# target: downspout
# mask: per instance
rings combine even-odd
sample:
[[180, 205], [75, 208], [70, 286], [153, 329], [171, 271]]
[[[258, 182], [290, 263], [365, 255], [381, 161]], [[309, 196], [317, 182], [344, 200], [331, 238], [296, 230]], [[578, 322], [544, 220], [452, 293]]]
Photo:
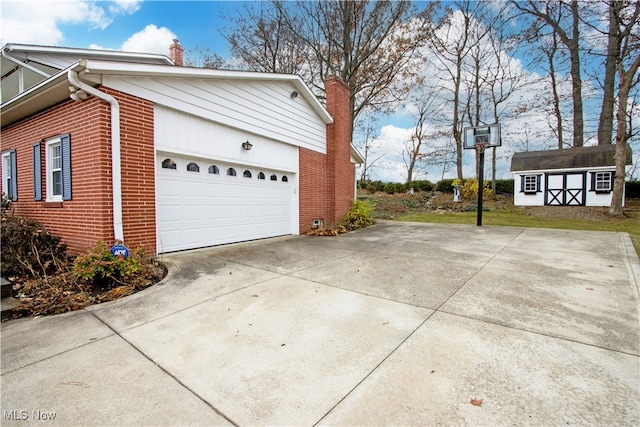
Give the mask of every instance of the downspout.
[[[87, 93], [107, 102], [111, 105], [111, 134], [112, 156], [113, 223], [115, 240], [124, 241], [123, 225], [122, 202], [121, 156], [120, 114], [120, 108], [116, 99], [110, 95], [100, 91], [89, 85], [80, 81], [76, 70], [68, 69], [68, 81], [78, 89], [82, 89]], [[84, 67], [85, 61], [79, 63]]]

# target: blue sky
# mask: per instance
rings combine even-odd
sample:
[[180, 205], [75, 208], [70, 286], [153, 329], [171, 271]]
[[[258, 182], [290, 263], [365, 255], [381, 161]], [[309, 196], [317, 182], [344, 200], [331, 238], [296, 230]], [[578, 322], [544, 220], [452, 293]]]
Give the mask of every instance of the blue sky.
[[172, 37], [177, 37], [187, 51], [197, 46], [206, 47], [222, 56], [228, 55], [228, 45], [218, 31], [224, 23], [220, 13], [232, 13], [234, 9], [241, 6], [241, 2], [203, 1], [125, 1], [118, 2], [58, 1], [4, 1], [0, 3], [1, 26], [0, 35], [3, 44], [10, 42], [84, 48], [121, 49], [168, 54], [168, 48]]
[[[227, 23], [223, 17], [233, 15], [235, 10], [243, 7], [242, 1], [157, 1], [125, 0], [103, 1], [75, 0], [42, 1], [28, 0], [0, 0], [0, 44], [17, 43], [84, 48], [93, 48], [162, 54], [169, 55], [169, 47], [173, 38], [178, 38], [185, 49], [186, 59], [192, 56], [196, 48], [204, 48], [225, 58], [229, 56], [229, 46], [220, 33]], [[383, 117], [379, 124], [378, 146], [385, 156], [372, 178], [387, 181], [404, 181], [406, 170], [400, 154], [415, 122], [405, 106], [400, 106], [394, 115]], [[517, 143], [523, 139], [523, 129], [532, 124], [545, 128], [548, 117], [524, 117], [503, 125], [503, 142], [513, 141]], [[498, 178], [510, 178], [509, 160], [512, 149], [507, 144], [500, 150], [502, 154], [498, 167]], [[475, 168], [473, 155], [465, 152], [465, 176], [473, 176]], [[443, 172], [432, 169], [426, 177], [434, 182], [440, 179]], [[520, 96], [529, 97], [536, 96], [532, 89]], [[509, 126], [516, 131], [510, 135], [504, 134]], [[456, 173], [451, 169], [444, 177], [450, 177]], [[527, 73], [536, 73], [532, 68]]]

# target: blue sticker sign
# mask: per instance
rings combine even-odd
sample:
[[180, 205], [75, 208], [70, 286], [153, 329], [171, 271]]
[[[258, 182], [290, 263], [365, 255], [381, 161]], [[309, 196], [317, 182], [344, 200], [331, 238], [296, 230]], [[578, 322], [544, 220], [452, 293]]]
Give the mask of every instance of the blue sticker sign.
[[125, 246], [120, 244], [115, 244], [117, 245], [112, 246], [110, 250], [113, 256], [117, 257], [119, 256], [123, 256], [124, 258], [128, 258], [129, 254], [129, 250]]

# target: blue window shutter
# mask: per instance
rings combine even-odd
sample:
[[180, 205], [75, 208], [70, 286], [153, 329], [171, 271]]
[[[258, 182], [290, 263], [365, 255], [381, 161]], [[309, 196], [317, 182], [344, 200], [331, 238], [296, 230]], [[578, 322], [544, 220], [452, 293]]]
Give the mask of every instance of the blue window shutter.
[[16, 151], [12, 150], [9, 154], [10, 158], [11, 168], [11, 185], [12, 201], [18, 201], [17, 184], [17, 168]]
[[536, 192], [541, 192], [541, 174], [538, 174], [536, 177]]
[[596, 174], [595, 172], [591, 172], [590, 175], [591, 176], [590, 189], [589, 191], [596, 191]]
[[524, 175], [520, 175], [520, 192], [524, 192], [525, 188], [525, 179]]
[[61, 136], [62, 177], [63, 184], [62, 199], [65, 200], [72, 200], [71, 168], [71, 153], [70, 134], [65, 135]]
[[34, 196], [34, 200], [38, 201], [42, 201], [42, 189], [41, 152], [40, 143], [35, 143], [32, 148], [33, 152], [33, 180]]

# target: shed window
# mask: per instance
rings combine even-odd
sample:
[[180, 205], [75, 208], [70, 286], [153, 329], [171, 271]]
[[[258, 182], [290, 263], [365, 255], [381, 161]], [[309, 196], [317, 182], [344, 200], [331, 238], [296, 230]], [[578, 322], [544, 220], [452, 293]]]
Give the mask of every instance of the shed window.
[[605, 192], [611, 192], [613, 187], [613, 172], [609, 171], [604, 172], [593, 172], [591, 175], [591, 191], [607, 193]]
[[210, 174], [219, 174], [219, 168], [217, 166], [213, 165], [211, 165], [210, 167], [209, 165], [208, 172]]
[[541, 191], [540, 186], [540, 179], [541, 175], [521, 175], [521, 189], [520, 191], [526, 194], [534, 194]]
[[188, 172], [199, 172], [199, 166], [198, 164], [194, 162], [190, 162], [190, 164], [189, 162], [186, 168]]
[[251, 178], [252, 177], [252, 173], [248, 170], [245, 170], [243, 173], [243, 177], [247, 178]]
[[288, 182], [288, 177], [285, 175], [283, 175], [281, 180], [283, 181], [281, 182]]
[[259, 172], [257, 178], [260, 180], [265, 180], [265, 174], [263, 172]]
[[277, 176], [276, 174], [272, 174], [270, 177], [270, 180], [273, 181], [277, 181]]
[[175, 170], [177, 168], [176, 163], [174, 160], [167, 158], [162, 161], [162, 168], [167, 169], [173, 169]]
[[236, 176], [236, 172], [234, 168], [228, 168], [227, 171], [227, 176]]

